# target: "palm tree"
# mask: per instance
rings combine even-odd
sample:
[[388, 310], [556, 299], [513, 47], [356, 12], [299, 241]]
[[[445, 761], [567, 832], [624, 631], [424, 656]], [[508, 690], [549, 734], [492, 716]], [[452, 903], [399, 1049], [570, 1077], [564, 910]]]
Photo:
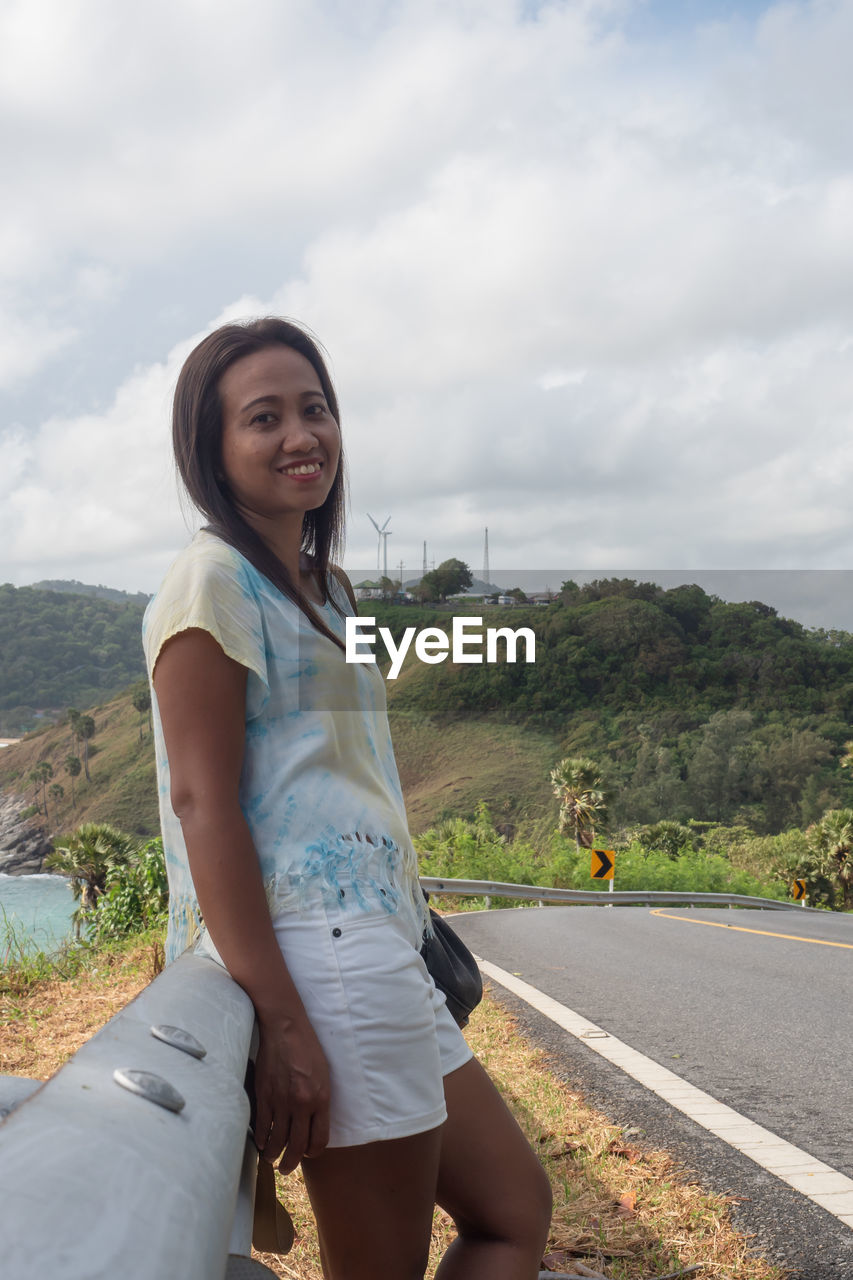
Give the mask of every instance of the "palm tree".
[[83, 740], [83, 764], [86, 781], [91, 782], [89, 770], [89, 742], [96, 732], [96, 726], [93, 717], [86, 715], [80, 715], [76, 724], [76, 735]]
[[98, 899], [104, 894], [108, 878], [117, 867], [127, 864], [138, 850], [138, 842], [132, 837], [105, 823], [86, 823], [67, 836], [59, 838], [45, 862], [46, 869], [70, 877], [73, 897], [81, 903], [72, 916], [76, 937], [80, 936], [81, 924], [88, 913], [96, 908]]
[[28, 779], [36, 787], [36, 806], [38, 807], [38, 792], [40, 789], [42, 797], [43, 811], [47, 818], [46, 784], [53, 776], [53, 770], [52, 766], [49, 762], [42, 760], [29, 772]]
[[70, 746], [72, 751], [76, 753], [79, 736], [79, 723], [81, 716], [81, 712], [72, 706], [67, 709], [67, 719], [71, 735]]
[[596, 821], [606, 820], [608, 799], [604, 790], [604, 784], [598, 766], [591, 759], [583, 757], [566, 757], [552, 770], [550, 776], [554, 792], [561, 802], [559, 828], [561, 832], [571, 830], [575, 836], [576, 849], [593, 847]]
[[132, 704], [141, 717], [139, 723], [139, 740], [143, 741], [143, 726], [151, 707], [151, 697], [149, 687], [146, 681], [140, 681], [131, 689], [131, 696]]
[[853, 910], [853, 810], [849, 809], [828, 810], [818, 822], [811, 825], [806, 832], [810, 852], [812, 856], [811, 875], [830, 881], [836, 890], [840, 890], [842, 910]]
[[65, 768], [71, 778], [72, 806], [76, 807], [76, 802], [74, 790], [74, 779], [81, 773], [82, 769], [80, 758], [73, 754], [69, 754], [65, 760]]
[[[54, 783], [48, 788], [48, 793], [53, 800], [58, 803], [64, 796], [64, 789], [60, 783]], [[47, 817], [47, 808], [45, 816]]]

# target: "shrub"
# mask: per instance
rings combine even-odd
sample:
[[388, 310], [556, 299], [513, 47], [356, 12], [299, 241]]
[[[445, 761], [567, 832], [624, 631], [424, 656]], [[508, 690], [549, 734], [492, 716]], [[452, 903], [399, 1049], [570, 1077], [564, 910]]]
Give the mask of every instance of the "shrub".
[[[759, 878], [731, 865], [725, 857], [685, 847], [675, 860], [661, 850], [649, 850], [637, 841], [626, 847], [616, 850], [614, 889], [628, 891], [667, 891], [739, 894], [771, 898], [780, 896], [781, 885], [767, 876]], [[545, 869], [549, 884], [559, 887], [608, 891], [607, 882], [593, 881], [590, 875], [590, 851], [583, 849], [577, 852], [564, 840], [561, 847], [554, 846], [552, 856]]]
[[146, 843], [130, 863], [116, 869], [107, 884], [105, 893], [99, 898], [96, 909], [86, 914], [90, 938], [97, 945], [163, 924], [166, 918], [168, 906], [168, 889], [162, 840], [158, 837]]
[[[422, 876], [469, 880], [487, 880], [518, 884], [542, 884], [543, 867], [540, 857], [532, 846], [521, 841], [508, 842], [495, 828], [488, 807], [482, 801], [478, 806], [474, 820], [457, 818], [447, 820], [415, 837], [414, 842], [419, 854], [419, 871]], [[465, 899], [465, 905], [471, 905], [471, 899]]]

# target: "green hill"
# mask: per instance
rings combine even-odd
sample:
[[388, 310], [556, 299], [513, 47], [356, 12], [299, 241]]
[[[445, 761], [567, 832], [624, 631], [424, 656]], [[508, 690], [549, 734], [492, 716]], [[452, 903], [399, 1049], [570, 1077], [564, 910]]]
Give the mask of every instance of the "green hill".
[[[560, 755], [590, 755], [600, 764], [612, 795], [611, 819], [617, 826], [666, 818], [745, 823], [760, 832], [773, 832], [814, 820], [829, 807], [853, 804], [851, 770], [841, 767], [853, 734], [853, 637], [845, 633], [810, 631], [760, 602], [726, 603], [689, 584], [672, 590], [629, 580], [606, 580], [579, 588], [570, 582], [548, 608], [476, 609], [485, 627], [530, 627], [536, 634], [536, 663], [425, 666], [410, 652], [397, 679], [387, 684], [394, 711], [436, 718], [443, 726], [487, 720], [553, 736]], [[370, 603], [369, 612], [398, 639], [406, 626], [439, 626], [448, 632], [458, 607], [417, 609]]]
[[112, 601], [118, 603], [133, 603], [139, 605], [144, 609], [150, 598], [149, 593], [139, 592], [132, 593], [123, 590], [102, 585], [85, 584], [77, 580], [41, 580], [30, 585], [33, 589], [48, 590], [61, 593], [83, 595]]
[[29, 587], [17, 588], [0, 584], [0, 736], [16, 736], [37, 726], [43, 719], [52, 720], [69, 706], [81, 707], [105, 700], [145, 674], [140, 634], [144, 603], [132, 597], [119, 602], [77, 592]]
[[[520, 821], [537, 822], [545, 811], [549, 828], [556, 822], [557, 805], [546, 782], [558, 747], [555, 736], [511, 725], [495, 724], [485, 720], [449, 726], [425, 716], [391, 713], [392, 729], [412, 831], [417, 833], [445, 817], [473, 813], [479, 799], [488, 800], [497, 821], [510, 833]], [[0, 751], [0, 792], [14, 793], [33, 801], [39, 797], [28, 776], [38, 762], [47, 760], [64, 792], [62, 799], [48, 799], [48, 819], [36, 815], [32, 820], [56, 835], [88, 821], [107, 821], [139, 835], [154, 835], [159, 829], [158, 802], [152, 738], [146, 717], [135, 712], [129, 691], [89, 711], [97, 727], [90, 745], [90, 783], [82, 774], [74, 780], [75, 804], [64, 761], [75, 750], [68, 725], [51, 725]]]
[[[811, 823], [828, 809], [853, 806], [850, 742], [853, 737], [853, 636], [807, 630], [759, 602], [726, 605], [693, 585], [666, 591], [652, 584], [613, 580], [565, 589], [548, 608], [477, 608], [485, 626], [532, 627], [536, 636], [536, 663], [426, 666], [411, 655], [387, 686], [390, 718], [412, 827], [417, 833], [445, 816], [470, 816], [482, 799], [505, 834], [520, 832], [537, 841], [553, 829], [557, 808], [549, 783], [549, 770], [563, 755], [590, 755], [599, 764], [609, 793], [611, 830], [665, 819], [743, 825], [760, 834]], [[108, 682], [118, 678], [123, 635], [124, 686], [142, 672], [138, 606], [6, 586], [0, 589], [0, 705], [14, 696], [6, 675], [7, 604], [17, 608], [16, 663], [27, 663], [36, 687], [53, 691], [48, 707], [92, 706], [96, 725], [91, 785], [83, 783], [75, 811], [63, 762], [71, 749], [68, 727], [51, 727], [0, 754], [0, 787], [27, 791], [27, 775], [40, 758], [48, 759], [66, 795], [54, 804], [51, 829], [98, 817], [146, 834], [156, 828], [156, 796], [149, 736], [139, 741], [139, 719], [127, 693], [114, 698]], [[405, 627], [438, 626], [447, 631], [462, 606], [409, 607], [370, 602], [362, 608], [399, 638]], [[88, 635], [93, 666], [70, 672], [59, 635], [62, 617]], [[103, 679], [103, 691], [86, 700], [72, 678]], [[54, 614], [50, 602], [91, 612]]]
[[[64, 766], [68, 756], [79, 752], [67, 723], [50, 725], [25, 737], [21, 742], [0, 751], [0, 791], [34, 800], [39, 797], [28, 775], [37, 764], [46, 760], [54, 772], [49, 784], [59, 784], [65, 793], [61, 799], [48, 798], [47, 820], [41, 814], [32, 819], [52, 834], [59, 834], [89, 821], [107, 821], [126, 831], [142, 835], [156, 835], [159, 829], [157, 790], [152, 737], [146, 721], [132, 706], [130, 691], [88, 710], [95, 722], [95, 733], [89, 744], [91, 783], [81, 774], [73, 780], [74, 800], [72, 804], [72, 780]], [[140, 739], [141, 724], [145, 731]]]

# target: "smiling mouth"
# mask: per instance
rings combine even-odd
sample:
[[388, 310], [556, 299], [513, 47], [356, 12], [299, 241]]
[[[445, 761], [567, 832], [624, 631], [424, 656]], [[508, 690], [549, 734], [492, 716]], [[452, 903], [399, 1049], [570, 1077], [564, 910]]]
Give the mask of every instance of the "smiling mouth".
[[287, 476], [298, 476], [296, 477], [319, 475], [323, 469], [320, 463], [313, 463], [299, 464], [279, 469], [281, 473]]

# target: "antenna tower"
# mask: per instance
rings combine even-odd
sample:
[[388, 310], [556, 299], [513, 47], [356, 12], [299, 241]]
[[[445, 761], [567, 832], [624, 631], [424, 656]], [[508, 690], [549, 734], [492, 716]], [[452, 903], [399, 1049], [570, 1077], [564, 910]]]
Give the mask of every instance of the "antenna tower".
[[423, 547], [423, 574], [426, 575], [427, 571], [427, 544], [424, 540]]
[[484, 547], [483, 574], [483, 579], [486, 584], [489, 584], [489, 572], [490, 574], [489, 565], [488, 527], [485, 528]]

